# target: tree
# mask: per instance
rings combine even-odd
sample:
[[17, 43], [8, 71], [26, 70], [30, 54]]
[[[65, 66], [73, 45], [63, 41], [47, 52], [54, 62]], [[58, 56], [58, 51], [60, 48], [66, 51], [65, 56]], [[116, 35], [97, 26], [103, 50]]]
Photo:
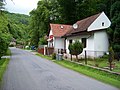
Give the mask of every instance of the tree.
[[116, 52], [120, 52], [120, 1], [117, 1], [111, 6], [110, 15], [112, 23], [111, 28], [112, 30], [108, 32], [111, 32], [109, 36], [110, 36], [112, 43], [111, 44], [113, 48], [114, 51]]
[[4, 9], [4, 5], [3, 0], [1, 0], [0, 3], [0, 10]]
[[75, 0], [58, 0], [59, 6], [60, 4], [59, 11], [62, 21], [62, 23], [68, 24], [72, 24], [76, 22], [76, 17], [77, 19], [76, 14], [76, 4]]
[[7, 26], [9, 30], [10, 33], [14, 39], [16, 39], [17, 42], [22, 42], [24, 46], [29, 44], [30, 40], [30, 36], [29, 33], [30, 31], [28, 27], [29, 23], [29, 16], [21, 14], [10, 13], [6, 11], [4, 11], [5, 14], [8, 20], [8, 25]]
[[5, 55], [6, 51], [7, 51], [8, 47], [9, 44], [11, 39], [11, 35], [10, 34], [7, 26], [8, 22], [4, 14], [0, 15], [0, 60], [2, 56]]
[[78, 62], [78, 55], [82, 53], [83, 49], [83, 47], [82, 43], [81, 43], [77, 40], [76, 39], [75, 43], [69, 45], [69, 48], [70, 54], [75, 55]]
[[31, 34], [31, 44], [36, 46], [37, 48], [40, 38], [44, 37], [48, 32], [49, 28], [50, 18], [50, 10], [48, 9], [51, 9], [49, 5], [50, 1], [48, 0], [42, 0], [38, 2], [38, 4], [37, 9], [31, 11], [30, 13], [31, 21], [30, 20], [31, 24], [30, 22]]
[[112, 70], [112, 63], [114, 59], [114, 52], [111, 46], [109, 49], [109, 57], [108, 61], [110, 66], [110, 70]]
[[39, 43], [39, 45], [47, 45], [47, 39], [45, 37], [41, 37], [43, 38], [40, 38]]
[[[61, 17], [62, 21], [62, 23], [67, 24], [72, 24], [76, 22], [78, 20], [80, 20], [92, 15], [100, 12], [101, 8], [100, 7], [102, 7], [98, 4], [100, 4], [101, 0], [58, 0], [58, 3], [60, 7], [58, 7], [59, 9], [58, 11]], [[104, 8], [103, 6], [102, 8]], [[98, 7], [99, 5], [99, 8]]]
[[73, 49], [73, 45], [71, 44], [70, 43], [68, 48], [69, 50], [70, 55], [71, 53], [71, 61], [72, 61]]

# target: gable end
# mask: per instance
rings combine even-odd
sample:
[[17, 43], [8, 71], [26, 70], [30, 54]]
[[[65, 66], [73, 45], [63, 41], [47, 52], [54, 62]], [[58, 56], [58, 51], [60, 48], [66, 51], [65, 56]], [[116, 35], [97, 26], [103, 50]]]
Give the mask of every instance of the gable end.
[[107, 16], [106, 16], [104, 12], [102, 12], [98, 18], [88, 27], [87, 31], [92, 31], [96, 30], [105, 29], [109, 27], [110, 27], [111, 23]]

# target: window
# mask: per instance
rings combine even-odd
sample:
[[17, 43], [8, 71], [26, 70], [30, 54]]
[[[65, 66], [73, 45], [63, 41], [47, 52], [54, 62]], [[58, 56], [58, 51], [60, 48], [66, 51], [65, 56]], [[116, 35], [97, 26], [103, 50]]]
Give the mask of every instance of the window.
[[82, 38], [83, 49], [84, 48], [86, 47], [86, 38]]
[[72, 40], [69, 40], [69, 44], [72, 44]]
[[104, 22], [102, 22], [102, 26], [104, 26]]

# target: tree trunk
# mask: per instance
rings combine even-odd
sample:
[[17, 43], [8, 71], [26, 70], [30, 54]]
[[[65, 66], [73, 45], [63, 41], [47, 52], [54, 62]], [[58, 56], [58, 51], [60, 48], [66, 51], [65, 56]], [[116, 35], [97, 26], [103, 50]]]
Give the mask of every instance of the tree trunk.
[[76, 55], [76, 59], [78, 63], [78, 55]]
[[112, 71], [112, 62], [110, 62], [110, 71]]

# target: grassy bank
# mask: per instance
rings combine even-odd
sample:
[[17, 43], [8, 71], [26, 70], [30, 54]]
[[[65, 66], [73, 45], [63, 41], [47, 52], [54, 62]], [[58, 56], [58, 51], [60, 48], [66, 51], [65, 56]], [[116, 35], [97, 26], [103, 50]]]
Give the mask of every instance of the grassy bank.
[[[60, 61], [56, 60], [58, 61], [54, 60], [54, 62], [65, 67], [78, 72], [93, 78], [95, 79], [103, 82], [114, 86], [120, 88], [120, 75], [117, 75], [106, 72], [91, 68], [91, 67], [81, 65], [68, 61], [64, 60]], [[45, 56], [40, 54], [36, 54], [39, 56], [47, 59], [52, 60], [51, 57]]]
[[9, 62], [9, 59], [7, 58], [5, 59], [1, 59], [0, 62], [0, 82], [2, 79], [2, 77], [4, 73]]
[[[10, 59], [8, 58], [2, 58], [0, 61], [0, 81], [1, 81], [4, 73], [6, 69]], [[6, 56], [10, 56], [11, 54], [10, 50], [8, 49], [7, 53], [6, 51]]]

